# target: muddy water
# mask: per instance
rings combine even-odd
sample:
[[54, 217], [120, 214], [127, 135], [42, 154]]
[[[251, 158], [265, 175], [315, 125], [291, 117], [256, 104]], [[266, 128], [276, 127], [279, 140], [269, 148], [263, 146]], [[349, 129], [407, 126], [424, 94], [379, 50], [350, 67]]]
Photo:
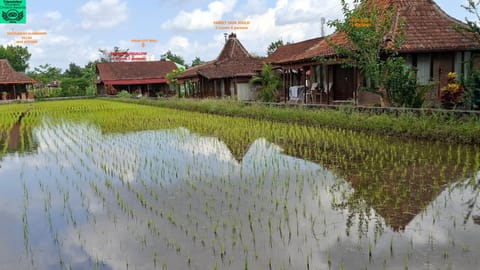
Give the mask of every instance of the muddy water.
[[[455, 174], [442, 172], [449, 184], [412, 186], [422, 190], [422, 196], [412, 198], [419, 207], [406, 207], [403, 202], [381, 204], [386, 196], [377, 194], [378, 190], [388, 193], [393, 184], [381, 189], [360, 185], [354, 176], [369, 176], [369, 172], [347, 172], [352, 167], [331, 169], [333, 164], [312, 162], [287, 155], [280, 147], [258, 137], [242, 158], [234, 156], [227, 145], [217, 138], [202, 136], [183, 128], [120, 134], [105, 134], [96, 126], [65, 122], [57, 124], [47, 121], [32, 131], [36, 147], [30, 152], [5, 154], [0, 161], [0, 269], [304, 269], [477, 269], [480, 262], [480, 203], [478, 199], [480, 188], [480, 173], [472, 171]], [[416, 193], [411, 189], [402, 193]], [[454, 172], [458, 169], [444, 166]], [[396, 180], [388, 177], [387, 183]]]

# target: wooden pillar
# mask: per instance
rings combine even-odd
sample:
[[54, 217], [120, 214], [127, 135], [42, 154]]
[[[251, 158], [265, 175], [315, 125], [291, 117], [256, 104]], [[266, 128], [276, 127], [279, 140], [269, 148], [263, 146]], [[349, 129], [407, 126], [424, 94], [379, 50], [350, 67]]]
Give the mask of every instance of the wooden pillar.
[[286, 84], [286, 74], [284, 69], [282, 67], [281, 72], [282, 70], [282, 76], [284, 91], [284, 96], [285, 94], [284, 99], [285, 103], [287, 103], [288, 99], [288, 94], [289, 96], [288, 89], [288, 88]]

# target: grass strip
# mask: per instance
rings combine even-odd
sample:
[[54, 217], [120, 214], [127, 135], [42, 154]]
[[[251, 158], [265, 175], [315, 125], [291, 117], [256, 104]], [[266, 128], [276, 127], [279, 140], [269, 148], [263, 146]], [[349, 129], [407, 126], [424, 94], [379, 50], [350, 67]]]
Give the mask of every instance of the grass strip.
[[336, 128], [367, 132], [374, 134], [448, 142], [475, 144], [480, 144], [480, 120], [475, 116], [458, 119], [440, 112], [420, 113], [403, 112], [398, 114], [372, 114], [364, 112], [360, 112], [348, 107], [337, 110], [327, 109], [311, 109], [300, 106], [296, 107], [282, 107], [260, 104], [247, 104], [233, 100], [193, 99], [108, 99], [117, 101], [154, 106], [228, 116], [232, 116], [299, 124], [319, 127]]

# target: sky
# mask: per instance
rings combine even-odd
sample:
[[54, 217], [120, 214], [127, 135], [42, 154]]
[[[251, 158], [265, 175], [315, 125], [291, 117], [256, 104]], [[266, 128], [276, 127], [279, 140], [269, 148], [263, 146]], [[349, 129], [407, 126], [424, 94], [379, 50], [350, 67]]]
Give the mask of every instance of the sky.
[[[37, 44], [26, 44], [31, 55], [29, 71], [40, 65], [49, 64], [65, 70], [71, 62], [81, 66], [100, 57], [99, 49], [112, 49], [116, 46], [134, 52], [146, 52], [159, 60], [161, 55], [169, 50], [183, 57], [188, 65], [196, 56], [205, 61], [216, 59], [224, 44], [224, 33], [232, 30], [216, 29], [226, 25], [217, 24], [224, 21], [228, 26], [248, 28], [233, 30], [247, 50], [254, 55], [265, 56], [268, 45], [273, 41], [280, 39], [286, 42], [295, 42], [321, 36], [321, 17], [325, 17], [326, 21], [342, 18], [339, 0], [156, 0], [27, 0], [27, 24], [0, 24], [0, 45], [16, 45], [21, 36], [8, 34], [8, 32], [34, 32], [46, 34], [27, 37], [37, 40]], [[460, 5], [466, 4], [467, 0], [435, 0], [437, 4], [450, 15], [463, 21], [468, 14]], [[326, 34], [332, 33], [333, 29], [326, 27]], [[146, 40], [143, 48], [140, 42], [133, 41]], [[229, 25], [229, 21], [234, 21], [238, 23]], [[240, 26], [239, 21], [247, 23]]]

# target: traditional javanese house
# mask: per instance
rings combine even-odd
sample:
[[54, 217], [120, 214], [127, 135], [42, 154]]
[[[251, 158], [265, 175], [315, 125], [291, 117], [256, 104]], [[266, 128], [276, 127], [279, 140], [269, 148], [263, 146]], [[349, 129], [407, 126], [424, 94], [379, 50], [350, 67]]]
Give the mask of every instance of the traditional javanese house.
[[148, 61], [146, 62], [110, 62], [98, 63], [96, 64], [97, 76], [97, 87], [99, 95], [114, 95], [123, 90], [125, 90], [133, 94], [141, 94], [145, 96], [168, 95], [170, 89], [165, 78], [166, 74], [176, 69], [177, 68], [175, 63], [170, 61]]
[[236, 34], [232, 33], [229, 36], [220, 54], [216, 59], [188, 69], [182, 74], [177, 77], [180, 83], [185, 85], [188, 88], [193, 88], [193, 96], [202, 98], [209, 97], [235, 97], [241, 100], [253, 100], [257, 97], [254, 88], [249, 84], [249, 80], [262, 68], [262, 59], [251, 56], [241, 43], [237, 38]]
[[[474, 60], [479, 53], [480, 43], [473, 35], [459, 31], [459, 27], [465, 27], [464, 23], [448, 15], [432, 0], [370, 0], [378, 7], [394, 7], [395, 15], [394, 29], [386, 36], [386, 43], [392, 42], [400, 30], [400, 22], [404, 21], [405, 40], [398, 51], [416, 71], [418, 84], [423, 85], [433, 82], [434, 86], [429, 98], [437, 99], [441, 88], [447, 84], [447, 73], [456, 72], [459, 78], [468, 76], [476, 64]], [[296, 52], [290, 56], [271, 60], [270, 62], [281, 67], [285, 71], [289, 71], [296, 76], [293, 83], [310, 84], [316, 84], [319, 90], [314, 96], [318, 95], [323, 98], [321, 103], [339, 103], [347, 101], [358, 104], [370, 104], [378, 102], [379, 97], [371, 95], [363, 91], [358, 91], [359, 87], [365, 83], [360, 72], [353, 68], [345, 68], [334, 49], [330, 44], [334, 43], [354, 49], [347, 39], [344, 33], [337, 32], [320, 40], [300, 53]], [[319, 58], [331, 61], [318, 62]], [[319, 102], [320, 98], [311, 98]], [[293, 84], [288, 84], [284, 87], [289, 87]]]
[[20, 72], [16, 72], [11, 66], [7, 59], [0, 59], [0, 92], [2, 100], [21, 99], [27, 99], [27, 89], [33, 85], [36, 81], [31, 78]]

